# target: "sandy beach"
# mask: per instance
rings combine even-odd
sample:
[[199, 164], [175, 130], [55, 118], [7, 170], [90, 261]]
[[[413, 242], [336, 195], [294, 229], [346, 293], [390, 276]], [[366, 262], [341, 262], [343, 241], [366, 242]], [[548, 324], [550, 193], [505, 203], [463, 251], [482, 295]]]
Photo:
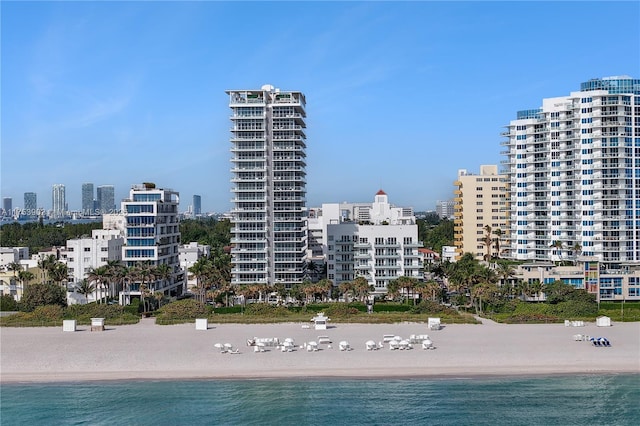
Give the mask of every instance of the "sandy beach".
[[[585, 373], [640, 373], [640, 323], [615, 323], [610, 327], [598, 327], [593, 323], [585, 323], [585, 327], [567, 327], [562, 324], [536, 325], [504, 325], [485, 320], [479, 325], [443, 325], [443, 329], [430, 331], [425, 323], [411, 323], [372, 325], [356, 324], [335, 324], [323, 331], [305, 328], [299, 323], [259, 325], [209, 324], [208, 330], [196, 330], [194, 324], [159, 326], [151, 319], [146, 319], [135, 325], [110, 326], [103, 332], [91, 332], [89, 326], [79, 326], [76, 332], [63, 332], [62, 327], [48, 328], [1, 328], [0, 333], [0, 379], [1, 383], [142, 379], [218, 379], [337, 377], [371, 378], [378, 377], [418, 377], [576, 374]], [[381, 350], [367, 351], [364, 342], [371, 340], [378, 342], [390, 334], [407, 338], [413, 334], [428, 334], [436, 349], [424, 350], [417, 344], [410, 350], [390, 350], [387, 344]], [[283, 352], [275, 347], [259, 354], [247, 345], [247, 339], [254, 338], [293, 338], [298, 348], [292, 352]], [[573, 340], [576, 334], [607, 337], [612, 347], [594, 347], [590, 342]], [[318, 352], [309, 352], [299, 347], [305, 342], [316, 341], [320, 335], [330, 336], [332, 345], [320, 344]], [[217, 343], [229, 343], [240, 350], [238, 354], [221, 353], [213, 345]], [[349, 341], [352, 351], [340, 351], [337, 344], [341, 341]]]

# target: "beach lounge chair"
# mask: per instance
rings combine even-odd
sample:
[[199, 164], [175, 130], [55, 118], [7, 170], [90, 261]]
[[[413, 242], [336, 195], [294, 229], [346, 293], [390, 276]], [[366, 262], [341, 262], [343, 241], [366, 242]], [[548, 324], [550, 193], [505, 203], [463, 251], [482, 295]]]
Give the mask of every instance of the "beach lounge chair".
[[351, 349], [349, 343], [346, 341], [340, 341], [339, 344], [339, 350], [342, 351], [348, 351]]
[[404, 350], [412, 349], [412, 347], [409, 341], [405, 339], [399, 341], [399, 349]]
[[427, 339], [422, 342], [422, 349], [426, 350], [429, 349], [434, 349], [432, 341], [429, 339]]
[[400, 345], [398, 340], [392, 339], [394, 340], [389, 341], [389, 349], [391, 350], [395, 350], [399, 349]]
[[601, 338], [600, 341], [601, 345], [605, 347], [611, 347], [611, 345], [607, 338]]
[[328, 344], [332, 343], [329, 337], [327, 336], [318, 336], [318, 344]]
[[318, 346], [317, 342], [313, 341], [311, 341], [307, 343], [306, 347], [308, 352], [311, 352], [318, 351]]
[[366, 350], [370, 351], [373, 350], [377, 350], [378, 348], [378, 347], [375, 341], [371, 340], [370, 340], [365, 343]]
[[601, 345], [600, 338], [591, 338], [592, 344], [597, 347], [600, 347]]
[[220, 351], [220, 353], [225, 353], [226, 351], [226, 350], [223, 344], [219, 343], [215, 343], [214, 346], [214, 347]]
[[386, 335], [383, 335], [383, 341], [384, 343], [388, 343], [389, 342], [395, 338], [395, 335], [388, 334], [384, 334]]

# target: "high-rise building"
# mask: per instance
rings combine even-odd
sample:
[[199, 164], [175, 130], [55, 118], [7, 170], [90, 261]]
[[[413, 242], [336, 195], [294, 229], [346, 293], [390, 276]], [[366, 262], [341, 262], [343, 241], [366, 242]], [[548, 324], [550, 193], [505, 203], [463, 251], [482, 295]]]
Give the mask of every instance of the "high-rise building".
[[115, 203], [115, 193], [113, 185], [99, 185], [96, 190], [96, 201], [98, 212], [101, 214], [112, 214], [116, 212]]
[[193, 214], [194, 216], [198, 216], [202, 214], [201, 207], [201, 196], [199, 195], [193, 195]]
[[580, 90], [565, 96], [543, 99], [541, 108], [519, 111], [503, 133], [506, 159], [503, 163], [510, 182], [510, 228], [511, 234], [510, 257], [522, 260], [574, 260], [580, 255], [597, 259], [607, 268], [619, 268], [624, 262], [640, 262], [640, 191], [640, 157], [637, 150], [640, 145], [640, 80], [625, 76], [593, 79], [581, 84]]
[[478, 175], [469, 173], [465, 170], [459, 170], [457, 179], [453, 184], [457, 187], [454, 191], [454, 244], [456, 248], [456, 259], [460, 259], [464, 253], [471, 253], [478, 259], [489, 260], [496, 257], [505, 257], [504, 252], [508, 242], [506, 204], [507, 188], [506, 176], [498, 174], [498, 165], [482, 165]]
[[[159, 291], [172, 296], [182, 295], [183, 287], [183, 272], [180, 267], [179, 253], [180, 237], [178, 218], [179, 193], [173, 190], [157, 188], [153, 183], [132, 186], [129, 198], [122, 201], [121, 208], [126, 220], [125, 241], [122, 251], [122, 260], [126, 266], [145, 265], [156, 268], [162, 265], [169, 265], [170, 276], [145, 283], [152, 294]], [[132, 283], [131, 287], [122, 302], [128, 304], [130, 295], [140, 295], [140, 286], [142, 282]]]
[[302, 282], [307, 249], [306, 224], [306, 174], [305, 95], [296, 91], [281, 91], [268, 84], [257, 90], [230, 90], [226, 92], [229, 96], [232, 126], [231, 131], [233, 214], [232, 243], [232, 283], [237, 284], [283, 284], [287, 287]]
[[95, 214], [94, 209], [94, 187], [93, 183], [82, 183], [82, 215], [89, 216]]
[[4, 197], [3, 200], [3, 215], [8, 216], [14, 215], [13, 214], [12, 199], [11, 197]]
[[33, 192], [24, 192], [24, 210], [21, 215], [28, 218], [36, 218], [39, 214], [37, 204], [37, 194]]
[[52, 217], [55, 219], [64, 218], [66, 215], [66, 202], [65, 185], [61, 184], [54, 184], [52, 191]]
[[436, 213], [440, 219], [452, 219], [454, 215], [454, 211], [455, 201], [451, 200], [447, 200], [443, 201], [439, 199], [436, 203]]

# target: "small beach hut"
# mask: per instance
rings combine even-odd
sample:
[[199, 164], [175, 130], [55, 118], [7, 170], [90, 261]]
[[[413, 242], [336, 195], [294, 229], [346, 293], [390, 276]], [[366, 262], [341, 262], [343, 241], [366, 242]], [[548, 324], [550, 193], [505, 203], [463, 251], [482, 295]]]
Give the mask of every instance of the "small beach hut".
[[596, 325], [599, 327], [606, 327], [611, 326], [611, 321], [610, 317], [605, 316], [601, 316], [596, 318]]
[[310, 320], [314, 323], [315, 329], [316, 330], [326, 330], [327, 328], [327, 324], [330, 319], [326, 317], [324, 313], [319, 313]]

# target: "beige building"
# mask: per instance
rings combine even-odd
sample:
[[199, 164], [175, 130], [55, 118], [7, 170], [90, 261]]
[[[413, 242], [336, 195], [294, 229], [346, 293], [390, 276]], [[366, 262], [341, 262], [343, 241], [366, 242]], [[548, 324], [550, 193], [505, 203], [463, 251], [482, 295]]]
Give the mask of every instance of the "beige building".
[[491, 243], [490, 247], [491, 257], [498, 257], [508, 245], [507, 207], [506, 202], [507, 187], [506, 176], [498, 174], [498, 165], [481, 165], [479, 174], [472, 174], [464, 170], [458, 170], [458, 178], [453, 184], [457, 187], [454, 191], [454, 244], [456, 248], [456, 259], [460, 258], [465, 252], [473, 253], [476, 258], [484, 259], [488, 250], [485, 241], [490, 226]]

